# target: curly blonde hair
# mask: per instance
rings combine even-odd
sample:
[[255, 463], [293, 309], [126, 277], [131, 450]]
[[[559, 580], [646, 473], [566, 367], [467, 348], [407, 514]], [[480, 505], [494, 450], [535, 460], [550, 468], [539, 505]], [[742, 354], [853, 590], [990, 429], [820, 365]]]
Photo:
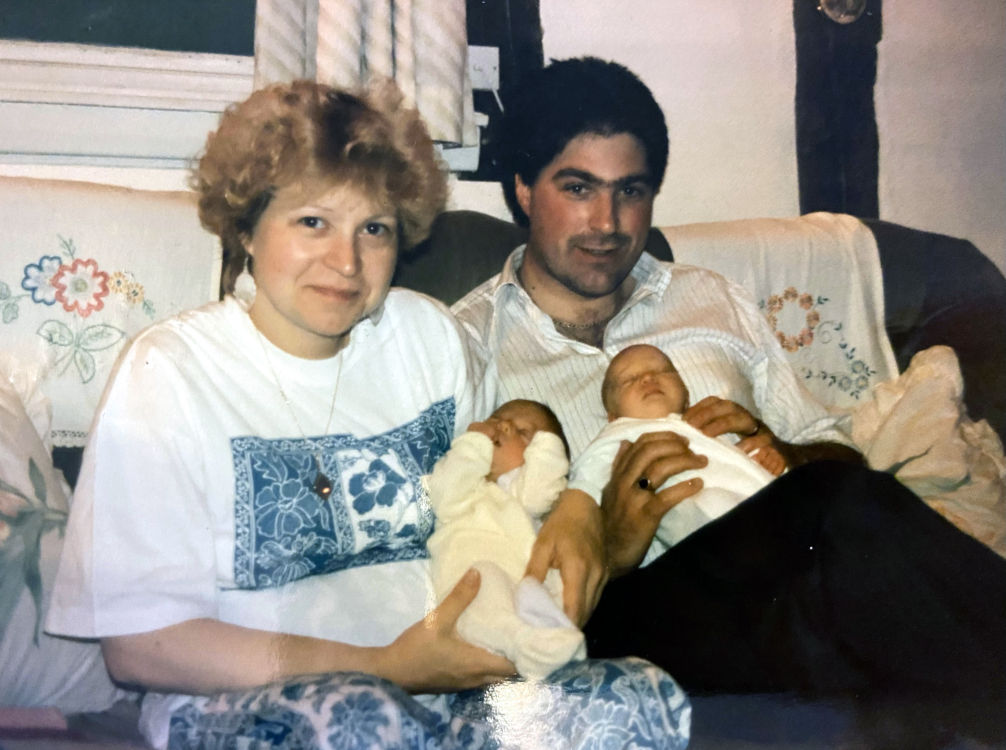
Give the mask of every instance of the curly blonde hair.
[[230, 292], [247, 256], [244, 246], [276, 190], [308, 177], [320, 177], [340, 184], [349, 182], [370, 190], [395, 208], [400, 226], [401, 248], [407, 251], [427, 237], [434, 218], [444, 208], [447, 192], [447, 179], [425, 126], [416, 110], [406, 107], [398, 88], [385, 81], [364, 92], [354, 93], [311, 81], [301, 80], [262, 88], [244, 101], [230, 106], [223, 114], [218, 129], [208, 137], [205, 150], [192, 174], [191, 185], [198, 194], [199, 217], [204, 227], [221, 238], [224, 260], [221, 291]]

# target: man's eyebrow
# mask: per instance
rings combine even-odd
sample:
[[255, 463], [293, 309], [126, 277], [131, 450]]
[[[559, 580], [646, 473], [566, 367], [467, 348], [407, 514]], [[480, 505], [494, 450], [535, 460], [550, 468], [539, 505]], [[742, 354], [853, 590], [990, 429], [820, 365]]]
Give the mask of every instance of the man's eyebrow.
[[588, 171], [573, 167], [567, 167], [559, 170], [552, 177], [553, 181], [569, 178], [575, 178], [583, 181], [595, 186], [604, 187], [614, 187], [616, 188], [640, 182], [650, 184], [648, 173], [644, 173], [632, 174], [609, 181], [603, 180], [599, 177]]

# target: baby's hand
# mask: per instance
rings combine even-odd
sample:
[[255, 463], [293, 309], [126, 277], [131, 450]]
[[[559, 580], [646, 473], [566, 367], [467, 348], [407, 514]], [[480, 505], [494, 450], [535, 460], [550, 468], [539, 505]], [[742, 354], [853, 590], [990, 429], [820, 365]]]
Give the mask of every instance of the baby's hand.
[[473, 422], [468, 427], [468, 431], [478, 432], [485, 435], [491, 439], [495, 439], [495, 432], [492, 426], [487, 422], [483, 421], [481, 422]]
[[775, 476], [781, 475], [787, 467], [786, 461], [782, 455], [772, 444], [754, 449], [748, 453], [755, 461], [769, 472]]

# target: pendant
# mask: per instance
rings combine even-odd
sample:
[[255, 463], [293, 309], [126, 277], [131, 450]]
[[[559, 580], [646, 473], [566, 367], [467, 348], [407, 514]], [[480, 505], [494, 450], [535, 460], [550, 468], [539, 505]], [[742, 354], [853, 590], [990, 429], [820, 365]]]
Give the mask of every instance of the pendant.
[[320, 457], [317, 453], [314, 456], [316, 467], [316, 476], [313, 485], [313, 491], [322, 498], [327, 498], [330, 494], [332, 490], [332, 483], [325, 473], [323, 472]]
[[313, 484], [313, 489], [316, 494], [323, 498], [327, 498], [330, 494], [332, 490], [332, 484], [328, 477], [320, 471], [318, 471]]

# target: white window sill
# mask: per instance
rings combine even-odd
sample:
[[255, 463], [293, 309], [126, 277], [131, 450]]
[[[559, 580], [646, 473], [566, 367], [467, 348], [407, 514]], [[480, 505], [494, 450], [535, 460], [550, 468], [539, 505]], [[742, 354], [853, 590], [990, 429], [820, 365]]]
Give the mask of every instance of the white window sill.
[[229, 103], [243, 99], [251, 92], [254, 67], [253, 57], [171, 52], [126, 48], [3, 40], [0, 49], [0, 162], [28, 164], [78, 164], [149, 167], [186, 167], [202, 148], [207, 133], [215, 127], [219, 114]]

